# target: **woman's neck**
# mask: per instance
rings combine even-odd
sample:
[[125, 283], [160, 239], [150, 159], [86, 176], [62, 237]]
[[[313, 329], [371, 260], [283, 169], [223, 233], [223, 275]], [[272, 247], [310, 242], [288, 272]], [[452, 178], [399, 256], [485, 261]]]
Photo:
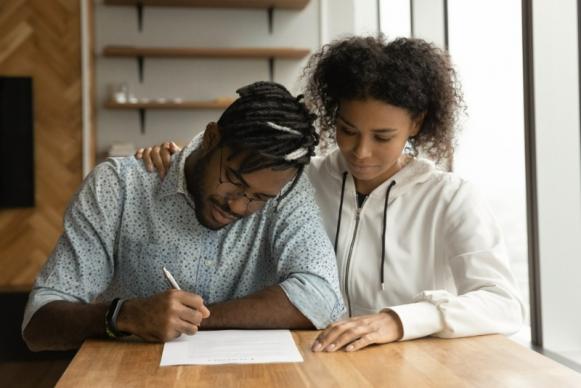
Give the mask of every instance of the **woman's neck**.
[[358, 179], [354, 177], [356, 189], [357, 192], [363, 194], [369, 194], [379, 186], [385, 182], [392, 177], [404, 167], [406, 166], [412, 158], [414, 157], [408, 154], [402, 154], [395, 164], [390, 169], [380, 176], [370, 180], [363, 181]]

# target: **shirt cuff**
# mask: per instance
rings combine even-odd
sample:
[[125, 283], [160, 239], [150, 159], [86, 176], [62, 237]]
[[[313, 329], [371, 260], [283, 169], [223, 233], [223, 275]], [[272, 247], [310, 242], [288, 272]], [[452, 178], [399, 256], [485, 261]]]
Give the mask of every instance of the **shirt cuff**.
[[[296, 274], [287, 279], [279, 285], [283, 290], [292, 304], [318, 329], [323, 329], [340, 317], [344, 310], [342, 302], [337, 300], [336, 295], [326, 281], [314, 276], [309, 276]], [[334, 304], [329, 302], [334, 300]]]
[[441, 331], [444, 327], [443, 321], [440, 312], [436, 306], [428, 302], [419, 302], [391, 307], [387, 309], [393, 311], [397, 314], [401, 321], [403, 329], [403, 335], [401, 341], [424, 337]]

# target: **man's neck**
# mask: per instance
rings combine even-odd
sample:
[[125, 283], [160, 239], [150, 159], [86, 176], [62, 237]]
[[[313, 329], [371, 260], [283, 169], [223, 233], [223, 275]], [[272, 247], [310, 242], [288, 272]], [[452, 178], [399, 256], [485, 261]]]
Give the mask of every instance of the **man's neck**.
[[200, 183], [195, 181], [196, 179], [195, 174], [195, 170], [200, 160], [201, 153], [199, 149], [196, 149], [190, 153], [186, 158], [184, 166], [184, 170], [183, 172], [185, 177], [186, 183], [186, 188], [190, 195], [194, 195], [192, 189], [196, 183]]

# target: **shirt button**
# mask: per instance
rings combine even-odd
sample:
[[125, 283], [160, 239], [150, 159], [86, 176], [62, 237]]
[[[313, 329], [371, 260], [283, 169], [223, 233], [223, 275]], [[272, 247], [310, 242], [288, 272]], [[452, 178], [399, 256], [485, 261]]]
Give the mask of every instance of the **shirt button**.
[[206, 259], [204, 262], [204, 264], [208, 267], [209, 267], [213, 266], [213, 261], [210, 259]]

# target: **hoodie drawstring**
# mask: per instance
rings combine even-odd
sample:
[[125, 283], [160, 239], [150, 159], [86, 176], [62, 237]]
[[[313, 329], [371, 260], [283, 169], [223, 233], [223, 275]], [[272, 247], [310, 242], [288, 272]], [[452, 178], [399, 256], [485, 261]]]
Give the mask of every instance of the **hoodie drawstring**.
[[383, 217], [383, 221], [382, 244], [382, 257], [380, 269], [380, 273], [381, 289], [384, 290], [384, 275], [385, 253], [386, 249], [385, 248], [386, 234], [387, 230], [386, 226], [387, 222], [387, 212], [389, 197], [391, 189], [396, 185], [396, 181], [392, 181], [388, 187], [386, 192], [384, 208]]
[[340, 202], [338, 218], [336, 233], [334, 246], [335, 254], [337, 254], [338, 236], [339, 236], [341, 221], [342, 215], [342, 211], [344, 196], [345, 187], [347, 175], [347, 172], [344, 172], [343, 175], [342, 180], [342, 184]]
[[[387, 217], [387, 211], [390, 193], [392, 189], [395, 185], [397, 181], [392, 181], [387, 188], [386, 192], [383, 215], [382, 243], [382, 255], [380, 269], [380, 277], [381, 289], [384, 290], [384, 275], [385, 255], [386, 249]], [[337, 254], [338, 239], [339, 235], [342, 216], [342, 209], [344, 200], [345, 184], [346, 184], [347, 172], [343, 173], [342, 181], [341, 194], [336, 233], [334, 245], [334, 249], [336, 254]]]

